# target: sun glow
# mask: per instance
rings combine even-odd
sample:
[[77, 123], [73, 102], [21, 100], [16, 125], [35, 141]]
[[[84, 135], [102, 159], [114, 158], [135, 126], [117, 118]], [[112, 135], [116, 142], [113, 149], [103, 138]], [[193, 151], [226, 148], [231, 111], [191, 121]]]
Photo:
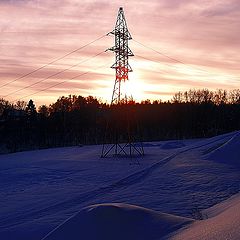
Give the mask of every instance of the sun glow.
[[[140, 75], [138, 71], [134, 71], [130, 73], [129, 74], [129, 80], [122, 83], [122, 94], [127, 96], [128, 97], [134, 97], [132, 98], [136, 101], [141, 101], [143, 97], [144, 93], [144, 83], [141, 79]], [[124, 96], [123, 96], [121, 97], [126, 97]]]

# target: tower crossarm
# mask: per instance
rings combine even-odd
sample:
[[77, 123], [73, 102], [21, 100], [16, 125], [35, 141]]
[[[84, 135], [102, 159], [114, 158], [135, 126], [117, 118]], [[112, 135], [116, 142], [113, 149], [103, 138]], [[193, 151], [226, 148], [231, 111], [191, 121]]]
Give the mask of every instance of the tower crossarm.
[[[107, 35], [113, 35], [114, 37], [115, 45], [107, 50], [112, 51], [115, 55], [115, 63], [111, 66], [115, 71], [115, 79], [111, 102], [109, 119], [106, 122], [105, 140], [102, 149], [101, 157], [106, 157], [112, 154], [116, 156], [122, 155], [131, 157], [135, 155], [138, 156], [143, 156], [144, 152], [143, 147], [141, 142], [136, 145], [135, 138], [140, 136], [138, 133], [139, 129], [138, 124], [135, 124], [137, 116], [133, 107], [127, 104], [127, 97], [126, 92], [123, 92], [127, 88], [122, 87], [128, 79], [128, 73], [133, 71], [128, 62], [129, 57], [134, 56], [133, 52], [131, 50], [128, 45], [128, 43], [132, 38], [127, 26], [126, 20], [124, 15], [123, 8], [119, 8], [117, 19], [114, 30]], [[106, 144], [108, 142], [111, 144]]]
[[112, 104], [117, 104], [120, 102], [121, 94], [121, 82], [128, 80], [128, 73], [133, 71], [132, 70], [132, 69], [128, 62], [128, 58], [131, 56], [135, 56], [131, 50], [128, 45], [128, 41], [132, 39], [131, 35], [128, 29], [123, 9], [124, 8], [120, 7], [118, 13], [117, 19], [114, 30], [109, 33], [115, 36], [115, 45], [107, 50], [114, 51], [115, 55], [115, 63], [110, 67], [116, 70], [116, 75], [113, 93], [112, 98]]

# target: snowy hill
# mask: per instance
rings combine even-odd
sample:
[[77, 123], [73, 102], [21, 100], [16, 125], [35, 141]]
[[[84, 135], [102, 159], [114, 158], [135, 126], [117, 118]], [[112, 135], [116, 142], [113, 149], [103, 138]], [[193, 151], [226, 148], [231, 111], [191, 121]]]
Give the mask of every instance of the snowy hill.
[[178, 233], [176, 233], [172, 240], [192, 239], [197, 240], [209, 239], [214, 240], [227, 240], [225, 239], [234, 240], [240, 240], [240, 193], [232, 199], [225, 201], [224, 204], [219, 204], [205, 211], [209, 215], [209, 219], [202, 221], [198, 221], [194, 223]]
[[[4, 155], [0, 155], [0, 239], [9, 240], [39, 240], [55, 229], [62, 230], [72, 221], [79, 220], [86, 213], [90, 214], [87, 219], [93, 220], [92, 216], [97, 216], [97, 222], [101, 219], [98, 214], [103, 211], [103, 220], [107, 211], [114, 215], [116, 221], [116, 212], [125, 219], [135, 219], [141, 227], [139, 231], [144, 229], [149, 232], [153, 228], [168, 225], [168, 231], [159, 233], [159, 237], [163, 236], [167, 238], [174, 235], [174, 231], [189, 221], [189, 218], [207, 217], [207, 212], [202, 211], [222, 202], [240, 191], [240, 172], [238, 156], [239, 150], [239, 132], [234, 132], [207, 139], [144, 143], [146, 155], [139, 160], [139, 165], [133, 160], [125, 158], [100, 158], [101, 146], [89, 146], [51, 149], [16, 153]], [[208, 220], [198, 221], [188, 226], [197, 226], [198, 222], [203, 223], [212, 219], [208, 216]], [[100, 205], [104, 203], [122, 203], [120, 204]], [[140, 214], [141, 218], [136, 219], [135, 212]], [[147, 222], [143, 216], [149, 217]], [[126, 233], [123, 226], [122, 234]], [[229, 160], [228, 156], [235, 156]], [[150, 223], [145, 228], [145, 223]], [[140, 208], [131, 205], [141, 206]]]
[[216, 149], [209, 154], [207, 155], [207, 159], [210, 160], [217, 161], [215, 162], [230, 164], [236, 167], [240, 167], [240, 133], [236, 134], [226, 142], [221, 145]]
[[76, 240], [80, 238], [92, 240], [96, 239], [103, 240], [117, 239], [115, 240], [130, 239], [136, 239], [140, 240], [151, 239], [158, 239], [192, 222], [192, 220], [185, 218], [156, 212], [148, 209], [125, 204], [101, 204], [87, 207], [83, 209], [76, 215], [69, 219], [47, 236], [44, 240], [65, 240], [67, 235], [67, 239]]
[[205, 214], [208, 218], [201, 221], [195, 221], [188, 218], [178, 217], [173, 215], [165, 214], [139, 207], [123, 204], [107, 204], [95, 205], [84, 208], [77, 214], [69, 219], [50, 233], [50, 234], [42, 240], [62, 240], [67, 239], [71, 240], [84, 239], [93, 240], [97, 239], [102, 240], [109, 240], [114, 239], [118, 240], [125, 239], [151, 240], [156, 239], [165, 239], [180, 240], [184, 239], [201, 240], [205, 239], [218, 240], [224, 240], [228, 239], [235, 240], [240, 240], [240, 194], [238, 194], [232, 198], [206, 210]]

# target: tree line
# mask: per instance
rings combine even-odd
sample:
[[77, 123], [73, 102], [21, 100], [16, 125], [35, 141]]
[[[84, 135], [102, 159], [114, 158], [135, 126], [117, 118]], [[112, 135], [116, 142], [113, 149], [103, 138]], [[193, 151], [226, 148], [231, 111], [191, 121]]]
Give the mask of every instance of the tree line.
[[[155, 100], [154, 101], [146, 100], [139, 103], [131, 99], [125, 99], [118, 105], [110, 105], [102, 102], [96, 98], [91, 96], [87, 97], [71, 95], [60, 97], [55, 103], [48, 105], [42, 105], [37, 110], [32, 99], [29, 102], [19, 101], [14, 104], [0, 98], [0, 152], [13, 152], [25, 150], [78, 145], [87, 144], [98, 144], [111, 141], [110, 139], [106, 139], [106, 126], [110, 123], [119, 127], [123, 131], [129, 127], [129, 120], [132, 125], [138, 126], [139, 140], [148, 141], [210, 137], [216, 135], [240, 129], [240, 89], [230, 90], [232, 91], [221, 90], [211, 91], [207, 89], [198, 90], [192, 89], [191, 90], [174, 94], [171, 100], [167, 101]], [[122, 141], [127, 140], [123, 138]]]

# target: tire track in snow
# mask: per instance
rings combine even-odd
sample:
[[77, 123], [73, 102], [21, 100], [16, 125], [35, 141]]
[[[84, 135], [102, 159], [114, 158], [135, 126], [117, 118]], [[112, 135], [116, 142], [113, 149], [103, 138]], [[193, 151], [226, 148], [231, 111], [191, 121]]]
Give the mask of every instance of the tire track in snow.
[[121, 179], [110, 185], [86, 192], [72, 198], [41, 209], [36, 211], [31, 211], [25, 214], [20, 215], [16, 216], [11, 216], [2, 220], [0, 220], [0, 224], [1, 228], [6, 228], [30, 221], [34, 218], [35, 219], [43, 217], [50, 214], [70, 208], [88, 201], [100, 196], [107, 194], [114, 190], [119, 190], [126, 187], [131, 186], [144, 180], [148, 177], [157, 169], [170, 161], [177, 156], [184, 153], [195, 149], [200, 148], [230, 137], [232, 135], [232, 137], [240, 132], [236, 132], [236, 133], [228, 135], [221, 138], [218, 138], [206, 143], [202, 144], [197, 143], [196, 145], [188, 147], [166, 157], [146, 168]]
[[233, 135], [234, 136], [229, 135], [225, 136], [224, 137], [220, 139], [216, 139], [207, 143], [202, 144], [198, 145], [200, 143], [198, 143], [194, 146], [186, 147], [188, 148], [179, 151], [167, 157], [140, 171], [132, 174], [129, 176], [122, 179], [115, 183], [121, 186], [129, 186], [138, 182], [140, 181], [138, 180], [144, 180], [155, 170], [161, 166], [167, 163], [174, 158], [179, 155], [192, 150], [206, 146], [211, 144], [225, 139], [225, 138], [229, 138], [231, 136], [231, 138], [226, 140], [227, 141], [222, 144], [225, 144], [231, 140], [232, 138], [238, 134], [238, 132]]
[[240, 135], [240, 131], [238, 131], [237, 133], [236, 131], [236, 135], [235, 133], [231, 138], [226, 141], [222, 143], [221, 143], [215, 147], [211, 148], [209, 152], [208, 150], [206, 153], [203, 154], [205, 155], [209, 154], [221, 148], [229, 143], [238, 135]]
[[[119, 190], [124, 187], [132, 185], [142, 179], [145, 179], [150, 172], [154, 170], [156, 163], [155, 165], [148, 168], [149, 169], [144, 169], [140, 171], [130, 175], [110, 185], [86, 192], [72, 198], [36, 211], [30, 211], [24, 214], [16, 216], [11, 216], [0, 221], [0, 225], [2, 228], [6, 228], [15, 226], [24, 222], [31, 221], [34, 216], [34, 220], [35, 219], [43, 217], [47, 215], [73, 207], [79, 204], [83, 204], [83, 203], [100, 196], [109, 193], [114, 190]], [[172, 155], [161, 160], [161, 165], [165, 164], [177, 155], [177, 153]], [[157, 165], [160, 165], [159, 161]]]

